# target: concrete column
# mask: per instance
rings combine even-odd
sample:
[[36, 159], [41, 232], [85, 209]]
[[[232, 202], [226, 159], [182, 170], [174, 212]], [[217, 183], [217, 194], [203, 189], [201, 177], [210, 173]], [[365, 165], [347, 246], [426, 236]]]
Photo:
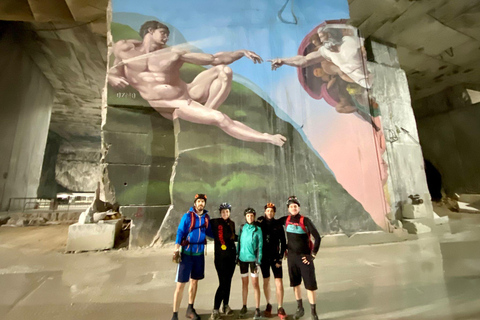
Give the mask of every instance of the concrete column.
[[7, 209], [10, 197], [36, 197], [38, 188], [53, 102], [53, 88], [40, 70], [23, 50], [21, 46], [21, 37], [12, 25], [4, 24], [5, 30], [0, 41], [0, 68], [2, 72], [0, 78], [0, 101], [2, 106], [0, 112], [0, 211]]
[[[370, 46], [374, 61], [368, 62], [368, 68], [375, 75], [374, 85], [370, 93], [379, 105], [382, 117], [382, 123], [386, 140], [386, 151], [384, 158], [388, 165], [388, 177], [386, 195], [391, 207], [390, 219], [395, 223], [402, 221], [404, 227], [411, 233], [429, 232], [433, 222], [433, 210], [426, 181], [423, 156], [419, 141], [416, 123], [411, 103], [407, 80], [405, 73], [400, 66], [395, 48], [372, 41]], [[408, 196], [419, 194], [423, 200], [423, 204], [413, 206]]]

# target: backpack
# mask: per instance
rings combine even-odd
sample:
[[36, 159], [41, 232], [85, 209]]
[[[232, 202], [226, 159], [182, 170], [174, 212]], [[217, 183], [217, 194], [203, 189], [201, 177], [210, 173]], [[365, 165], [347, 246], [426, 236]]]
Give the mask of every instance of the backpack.
[[205, 214], [205, 224], [203, 225], [198, 226], [200, 227], [195, 227], [195, 215], [191, 210], [190, 213], [190, 218], [191, 220], [189, 230], [189, 234], [192, 230], [202, 228], [208, 229], [209, 223], [209, 215], [207, 214]]
[[291, 215], [288, 215], [286, 221], [285, 226], [285, 230], [289, 224], [295, 225], [299, 225], [306, 234], [307, 234], [309, 242], [309, 248], [311, 252], [313, 250], [314, 244], [311, 238], [311, 234], [306, 227], [304, 221], [304, 216], [300, 216], [300, 220], [298, 224], [296, 223], [290, 222], [291, 218]]

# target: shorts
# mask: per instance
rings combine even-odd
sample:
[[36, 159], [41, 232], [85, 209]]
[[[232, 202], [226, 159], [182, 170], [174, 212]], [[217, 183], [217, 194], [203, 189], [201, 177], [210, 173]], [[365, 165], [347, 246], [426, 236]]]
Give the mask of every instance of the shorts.
[[317, 284], [316, 280], [314, 262], [312, 261], [309, 265], [302, 263], [302, 257], [307, 256], [303, 254], [296, 254], [289, 252], [288, 257], [288, 268], [290, 280], [290, 286], [295, 287], [301, 284], [302, 278], [306, 289], [312, 291], [317, 289]]
[[271, 268], [275, 279], [279, 278], [283, 278], [283, 271], [282, 266], [278, 267], [277, 268], [275, 260], [271, 259], [262, 259], [261, 269], [263, 278], [269, 278], [270, 276], [270, 270]]
[[258, 273], [256, 263], [254, 262], [243, 262], [241, 261], [239, 262], [240, 266], [240, 272], [242, 277], [244, 277], [248, 276], [248, 270], [250, 266], [251, 277], [258, 277]]
[[184, 283], [189, 282], [190, 279], [199, 280], [203, 279], [204, 277], [205, 263], [205, 259], [204, 254], [198, 255], [188, 255], [181, 252], [181, 261], [178, 266], [176, 278], [176, 282]]

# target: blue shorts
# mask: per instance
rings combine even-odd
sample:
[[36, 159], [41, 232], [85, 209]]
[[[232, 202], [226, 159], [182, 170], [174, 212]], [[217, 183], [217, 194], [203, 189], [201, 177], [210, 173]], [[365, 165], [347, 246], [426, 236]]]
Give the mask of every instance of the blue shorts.
[[190, 278], [196, 280], [200, 280], [204, 278], [205, 260], [204, 254], [198, 255], [188, 255], [181, 252], [181, 261], [178, 266], [176, 278], [176, 282], [184, 283], [189, 282]]

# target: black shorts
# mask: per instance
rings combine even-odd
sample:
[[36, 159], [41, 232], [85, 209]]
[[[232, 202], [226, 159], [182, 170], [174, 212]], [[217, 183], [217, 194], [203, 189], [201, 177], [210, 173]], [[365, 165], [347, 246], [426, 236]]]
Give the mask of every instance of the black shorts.
[[244, 262], [240, 261], [240, 272], [242, 276], [248, 276], [248, 270], [250, 267], [250, 271], [252, 275], [253, 276], [257, 276], [258, 272], [257, 270], [256, 263], [254, 262]]
[[307, 255], [301, 255], [288, 252], [288, 268], [290, 280], [290, 286], [295, 287], [301, 284], [302, 280], [303, 279], [306, 290], [317, 290], [317, 285], [315, 273], [315, 269], [313, 261], [309, 265], [302, 263], [302, 257]]
[[279, 278], [283, 278], [283, 271], [282, 266], [278, 267], [276, 265], [275, 260], [271, 259], [262, 259], [261, 268], [263, 278], [269, 278], [270, 276], [270, 270], [271, 268], [275, 279]]

